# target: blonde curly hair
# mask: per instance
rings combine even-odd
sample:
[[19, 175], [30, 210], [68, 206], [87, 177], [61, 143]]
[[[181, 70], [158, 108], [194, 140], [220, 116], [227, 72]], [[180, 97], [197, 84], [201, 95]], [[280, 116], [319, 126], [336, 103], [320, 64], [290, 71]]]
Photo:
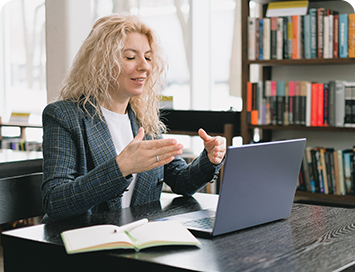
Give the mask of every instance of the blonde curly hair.
[[[137, 33], [146, 35], [152, 52], [151, 57], [152, 71], [148, 77], [143, 91], [141, 95], [131, 98], [129, 102], [140, 126], [144, 128], [146, 133], [153, 138], [158, 138], [161, 133], [166, 131], [165, 125], [160, 121], [159, 108], [159, 91], [165, 87], [165, 72], [167, 67], [167, 63], [157, 36], [151, 28], [144, 23], [136, 16], [126, 13], [121, 14], [114, 14], [100, 18], [95, 23], [89, 35], [83, 43], [76, 56], [70, 69], [62, 83], [60, 89], [60, 95], [59, 99], [68, 99], [79, 103], [83, 103], [84, 107], [88, 103], [92, 105], [96, 110], [95, 114], [97, 114], [102, 118], [99, 104], [110, 105], [112, 100], [108, 90], [114, 86], [119, 86], [118, 81], [118, 77], [121, 72], [121, 63], [124, 46], [127, 35], [131, 33]], [[92, 102], [97, 100], [97, 104]]]

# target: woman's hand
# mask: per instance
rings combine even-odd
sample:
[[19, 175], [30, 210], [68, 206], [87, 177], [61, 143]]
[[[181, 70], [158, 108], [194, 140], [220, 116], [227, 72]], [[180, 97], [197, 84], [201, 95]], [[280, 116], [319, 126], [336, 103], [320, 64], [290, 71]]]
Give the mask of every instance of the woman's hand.
[[156, 167], [162, 166], [171, 162], [174, 158], [174, 156], [182, 154], [183, 145], [179, 143], [174, 139], [163, 139], [147, 141], [143, 141], [144, 135], [145, 133], [143, 128], [140, 128], [138, 133], [136, 136], [116, 158], [116, 161], [124, 177], [134, 173], [139, 173], [150, 170]]
[[221, 163], [225, 155], [226, 149], [225, 145], [224, 140], [223, 138], [219, 136], [213, 137], [209, 136], [203, 129], [199, 129], [198, 133], [200, 137], [204, 142], [204, 144], [206, 151], [207, 151], [210, 162], [216, 165]]

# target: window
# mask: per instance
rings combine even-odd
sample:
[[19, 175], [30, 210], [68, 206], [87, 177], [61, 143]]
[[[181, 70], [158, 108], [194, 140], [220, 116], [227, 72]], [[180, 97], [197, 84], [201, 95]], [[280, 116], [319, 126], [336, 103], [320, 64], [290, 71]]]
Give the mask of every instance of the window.
[[[46, 85], [45, 66], [46, 62], [45, 45], [45, 13], [44, 0], [33, 0], [29, 1], [13, 0], [11, 1], [0, 1], [0, 61], [1, 65], [0, 70], [0, 114], [3, 122], [7, 122], [10, 118], [11, 112], [26, 112], [31, 113], [29, 123], [41, 124], [41, 114], [43, 109], [46, 104]], [[36, 140], [41, 141], [41, 129], [26, 129], [27, 140]], [[16, 128], [2, 128], [3, 135], [16, 135], [20, 131]]]

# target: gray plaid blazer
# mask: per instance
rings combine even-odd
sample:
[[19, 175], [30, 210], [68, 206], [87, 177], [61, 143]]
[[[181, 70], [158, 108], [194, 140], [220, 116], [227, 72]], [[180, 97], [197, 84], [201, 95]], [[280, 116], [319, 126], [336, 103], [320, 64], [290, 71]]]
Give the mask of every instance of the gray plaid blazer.
[[[86, 213], [98, 212], [102, 209], [115, 210], [121, 208], [121, 197], [133, 178], [123, 176], [116, 162], [116, 152], [107, 124], [94, 114], [94, 107], [86, 105], [86, 111], [77, 103], [63, 100], [47, 105], [43, 112], [43, 155], [44, 161], [43, 168], [44, 174], [42, 187], [43, 205], [46, 212], [43, 222], [47, 223], [51, 221], [59, 220]], [[159, 200], [163, 182], [167, 183], [175, 193], [187, 196], [191, 195], [217, 176], [222, 165], [215, 166], [208, 159], [206, 149], [193, 162], [187, 165], [185, 161], [178, 156], [169, 164], [138, 174], [131, 202], [131, 206], [139, 205]], [[139, 126], [132, 110], [128, 106], [128, 112], [134, 137], [138, 132]], [[148, 136], [146, 140], [151, 140]]]

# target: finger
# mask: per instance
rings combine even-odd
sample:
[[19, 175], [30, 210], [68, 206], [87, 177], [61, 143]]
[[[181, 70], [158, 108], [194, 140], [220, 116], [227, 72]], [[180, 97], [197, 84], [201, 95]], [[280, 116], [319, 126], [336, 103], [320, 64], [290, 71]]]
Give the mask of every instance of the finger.
[[142, 141], [144, 137], [145, 133], [144, 128], [140, 127], [138, 132], [134, 139], [132, 140], [135, 141]]
[[201, 127], [198, 131], [198, 133], [201, 139], [205, 141], [208, 141], [212, 139], [212, 137], [207, 134]]

